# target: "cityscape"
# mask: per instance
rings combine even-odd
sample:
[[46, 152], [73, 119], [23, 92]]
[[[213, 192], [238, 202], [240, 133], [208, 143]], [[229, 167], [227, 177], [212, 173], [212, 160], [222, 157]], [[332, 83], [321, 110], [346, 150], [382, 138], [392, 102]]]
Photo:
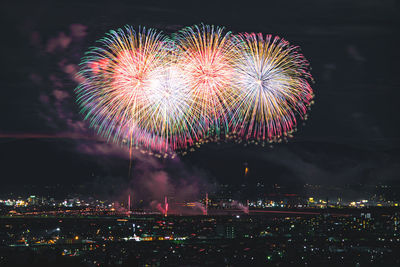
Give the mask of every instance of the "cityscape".
[[[361, 200], [322, 199], [312, 196], [305, 197], [287, 193], [280, 194], [282, 187], [274, 183], [272, 193], [264, 199], [234, 200], [229, 194], [231, 187], [223, 184], [217, 192], [205, 193], [204, 197], [195, 202], [175, 202], [173, 196], [166, 196], [163, 203], [153, 209], [134, 206], [141, 200], [133, 201], [134, 195], [128, 195], [125, 202], [113, 202], [91, 198], [74, 197], [62, 199], [31, 195], [26, 197], [0, 199], [1, 243], [0, 266], [42, 265], [107, 266], [130, 266], [197, 265], [199, 261], [207, 265], [245, 265], [249, 264], [283, 266], [297, 264], [309, 266], [329, 266], [339, 263], [354, 266], [376, 265], [393, 266], [400, 264], [400, 260], [397, 255], [400, 251], [400, 223], [399, 200], [388, 199], [384, 194]], [[315, 185], [305, 185], [306, 188], [324, 187]], [[388, 185], [380, 185], [386, 189]]]

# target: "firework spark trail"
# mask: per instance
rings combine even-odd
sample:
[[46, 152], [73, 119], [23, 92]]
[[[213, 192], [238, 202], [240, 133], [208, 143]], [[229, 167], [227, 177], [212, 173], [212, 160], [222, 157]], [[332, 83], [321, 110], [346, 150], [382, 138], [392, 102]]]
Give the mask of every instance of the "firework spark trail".
[[312, 102], [313, 93], [308, 81], [312, 80], [308, 63], [298, 49], [279, 37], [265, 36], [261, 34], [247, 34], [233, 35], [222, 28], [202, 24], [185, 28], [169, 38], [155, 30], [142, 28], [137, 31], [128, 26], [108, 33], [100, 42], [100, 46], [91, 48], [82, 61], [80, 75], [85, 78], [76, 90], [80, 107], [85, 119], [90, 121], [90, 126], [96, 129], [98, 134], [110, 141], [161, 153], [174, 153], [205, 141], [209, 138], [219, 139], [224, 134], [231, 132], [239, 138], [246, 140], [266, 140], [273, 141], [290, 134], [296, 125], [296, 116], [303, 118]]

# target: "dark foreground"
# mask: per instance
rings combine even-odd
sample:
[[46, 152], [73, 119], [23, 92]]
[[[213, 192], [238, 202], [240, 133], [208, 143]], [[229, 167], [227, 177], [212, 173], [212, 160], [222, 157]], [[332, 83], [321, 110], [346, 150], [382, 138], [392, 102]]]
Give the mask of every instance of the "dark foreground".
[[164, 266], [258, 266], [262, 265], [285, 266], [400, 266], [400, 242], [399, 215], [396, 211], [389, 213], [360, 213], [356, 215], [333, 216], [328, 214], [314, 215], [301, 215], [274, 214], [227, 216], [176, 216], [162, 217], [157, 215], [122, 217], [111, 216], [107, 217], [49, 217], [45, 218], [33, 217], [0, 217], [0, 266]]

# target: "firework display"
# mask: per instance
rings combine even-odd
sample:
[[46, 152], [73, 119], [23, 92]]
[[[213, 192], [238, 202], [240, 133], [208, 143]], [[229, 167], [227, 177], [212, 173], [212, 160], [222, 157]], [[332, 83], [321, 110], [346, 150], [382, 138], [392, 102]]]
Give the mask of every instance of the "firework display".
[[312, 102], [313, 92], [309, 84], [312, 78], [309, 72], [309, 64], [297, 48], [279, 37], [265, 36], [261, 34], [245, 34], [234, 35], [221, 27], [202, 25], [188, 27], [169, 37], [155, 30], [142, 28], [136, 31], [130, 26], [110, 32], [100, 42], [100, 46], [91, 48], [83, 59], [79, 74], [84, 80], [77, 88], [77, 101], [86, 120], [90, 121], [90, 126], [97, 130], [98, 134], [110, 141], [161, 153], [180, 151], [209, 139], [217, 140], [221, 137], [231, 133], [237, 138], [244, 140], [258, 140], [273, 141], [291, 133], [296, 125], [296, 118], [303, 118]]

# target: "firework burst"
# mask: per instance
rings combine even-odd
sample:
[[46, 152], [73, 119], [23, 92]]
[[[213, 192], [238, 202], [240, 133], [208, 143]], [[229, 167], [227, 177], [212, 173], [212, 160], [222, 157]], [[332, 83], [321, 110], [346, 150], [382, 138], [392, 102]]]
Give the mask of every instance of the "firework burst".
[[137, 33], [132, 27], [126, 27], [125, 30], [112, 31], [104, 38], [100, 40], [101, 46], [91, 49], [83, 61], [80, 74], [87, 79], [77, 88], [78, 100], [86, 119], [90, 121], [92, 127], [96, 128], [98, 133], [107, 139], [118, 143], [122, 142], [127, 143], [131, 146], [138, 145], [163, 151], [180, 146], [184, 146], [191, 141], [190, 133], [193, 127], [187, 124], [187, 110], [189, 106], [190, 96], [181, 74], [171, 66], [171, 54], [168, 48], [169, 40], [160, 33], [153, 30], [140, 29]]
[[231, 129], [244, 139], [265, 140], [274, 140], [286, 135], [292, 131], [296, 124], [296, 113], [301, 117], [307, 113], [307, 107], [311, 102], [313, 96], [311, 87], [308, 82], [311, 78], [309, 71], [309, 66], [303, 55], [298, 52], [298, 47], [291, 45], [283, 39], [269, 35], [264, 37], [260, 34], [246, 34], [235, 36], [236, 46], [239, 55], [234, 58], [235, 64], [235, 72], [234, 85], [238, 95], [233, 104], [230, 125]]
[[230, 32], [224, 33], [223, 28], [205, 25], [197, 25], [192, 27], [188, 27], [180, 31], [175, 37], [179, 57], [178, 66], [182, 71], [187, 79], [189, 87], [192, 93], [194, 102], [192, 108], [199, 117], [194, 119], [199, 123], [203, 125], [202, 129], [207, 131], [206, 135], [210, 135], [212, 131], [218, 136], [221, 129], [227, 128], [230, 103], [234, 97], [231, 85], [233, 76], [232, 55], [235, 51]]

